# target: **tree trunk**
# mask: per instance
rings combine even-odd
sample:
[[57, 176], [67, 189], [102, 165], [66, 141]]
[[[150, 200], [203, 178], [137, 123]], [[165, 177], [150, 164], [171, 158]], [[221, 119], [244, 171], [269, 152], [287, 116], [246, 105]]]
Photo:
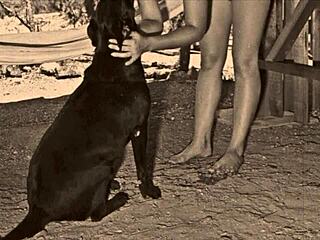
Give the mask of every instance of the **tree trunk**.
[[29, 28], [31, 32], [33, 32], [37, 29], [35, 29], [35, 24], [33, 16], [33, 5], [32, 0], [26, 0], [26, 22], [29, 26], [31, 28]]

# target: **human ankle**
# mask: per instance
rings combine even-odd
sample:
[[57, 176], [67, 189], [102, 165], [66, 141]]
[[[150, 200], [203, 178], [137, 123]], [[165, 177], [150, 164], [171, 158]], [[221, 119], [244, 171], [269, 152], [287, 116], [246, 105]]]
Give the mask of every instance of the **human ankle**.
[[240, 157], [243, 157], [244, 153], [244, 152], [243, 148], [228, 148], [226, 152], [226, 154], [234, 154]]

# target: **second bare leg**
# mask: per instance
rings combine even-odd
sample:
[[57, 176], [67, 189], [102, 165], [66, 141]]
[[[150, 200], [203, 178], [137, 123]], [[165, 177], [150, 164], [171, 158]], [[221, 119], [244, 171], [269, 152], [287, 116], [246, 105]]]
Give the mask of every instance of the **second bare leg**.
[[209, 29], [200, 44], [201, 50], [201, 68], [198, 80], [196, 92], [195, 117], [195, 126], [193, 138], [190, 144], [180, 153], [171, 157], [171, 163], [183, 163], [195, 157], [209, 157], [212, 153], [212, 148], [211, 143], [212, 139], [211, 132], [213, 124], [214, 116], [216, 110], [220, 99], [222, 82], [221, 79], [221, 74], [226, 58], [231, 22], [231, 3], [227, 0], [223, 0], [219, 1], [214, 1], [212, 8], [212, 17]]

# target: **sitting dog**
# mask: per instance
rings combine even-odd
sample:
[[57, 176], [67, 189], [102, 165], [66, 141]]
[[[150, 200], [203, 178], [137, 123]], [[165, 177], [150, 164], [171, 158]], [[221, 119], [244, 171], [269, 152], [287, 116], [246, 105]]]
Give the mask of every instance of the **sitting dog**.
[[147, 129], [150, 104], [149, 90], [145, 81], [143, 68], [140, 59], [128, 67], [124, 65], [126, 60], [114, 58], [110, 55], [111, 51], [107, 46], [109, 38], [116, 38], [119, 44], [133, 31], [138, 30], [134, 18], [133, 0], [100, 0], [88, 27], [88, 34], [93, 44], [96, 48], [92, 63], [86, 70], [83, 82], [70, 97], [53, 123], [43, 136], [31, 160], [27, 182], [29, 212], [23, 221], [2, 240], [16, 240], [31, 237], [45, 228], [46, 224], [52, 221], [72, 220], [81, 221], [91, 217], [92, 221], [98, 221], [107, 215], [123, 206], [128, 201], [128, 195], [123, 192], [117, 193], [113, 198], [108, 200], [111, 183], [122, 163], [125, 146], [131, 140], [133, 148], [138, 178], [141, 182], [139, 188], [143, 197], [160, 198], [161, 190], [153, 184], [153, 160], [146, 158]]

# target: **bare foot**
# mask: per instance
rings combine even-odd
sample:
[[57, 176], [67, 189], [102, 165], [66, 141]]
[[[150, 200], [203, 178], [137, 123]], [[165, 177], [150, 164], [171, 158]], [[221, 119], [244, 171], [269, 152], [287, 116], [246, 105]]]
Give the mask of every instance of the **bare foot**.
[[194, 145], [191, 143], [181, 152], [175, 155], [171, 156], [169, 162], [173, 164], [177, 164], [184, 163], [188, 161], [193, 158], [200, 157], [207, 157], [211, 156], [212, 152], [211, 147], [207, 147], [203, 146], [199, 147]]
[[213, 167], [209, 169], [204, 173], [200, 173], [200, 178], [203, 182], [211, 184], [213, 184], [221, 180], [233, 175], [237, 173], [244, 161], [243, 157], [239, 155], [234, 151], [230, 152], [227, 152], [220, 160], [215, 163]]
[[229, 176], [236, 174], [243, 163], [244, 161], [243, 157], [238, 155], [235, 151], [233, 152], [228, 152], [218, 161], [214, 164], [213, 168], [209, 169], [208, 168], [209, 173], [217, 175], [225, 174]]

